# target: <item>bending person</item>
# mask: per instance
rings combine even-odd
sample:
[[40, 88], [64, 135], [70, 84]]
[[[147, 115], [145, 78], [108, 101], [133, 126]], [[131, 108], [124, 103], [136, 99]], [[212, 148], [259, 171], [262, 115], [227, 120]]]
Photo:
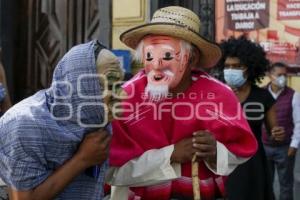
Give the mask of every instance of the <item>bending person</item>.
[[[103, 99], [105, 91], [105, 76], [109, 76], [111, 80], [121, 80], [123, 76], [120, 65], [115, 56], [96, 41], [92, 41], [72, 48], [61, 60], [55, 68], [51, 87], [40, 91], [12, 107], [0, 120], [0, 176], [10, 189], [10, 200], [48, 200], [52, 199], [75, 200], [101, 200], [103, 195], [103, 182], [104, 174], [108, 166], [107, 161], [110, 139], [110, 127], [106, 124], [112, 119], [108, 119], [109, 104], [113, 99], [108, 96]], [[99, 173], [91, 174], [89, 168], [96, 165]]]

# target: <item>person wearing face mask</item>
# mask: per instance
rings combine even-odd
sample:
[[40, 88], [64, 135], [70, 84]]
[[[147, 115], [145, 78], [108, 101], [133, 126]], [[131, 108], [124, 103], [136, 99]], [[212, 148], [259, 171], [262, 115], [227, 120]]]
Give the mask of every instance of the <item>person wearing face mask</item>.
[[267, 128], [269, 135], [273, 135], [276, 141], [281, 140], [280, 136], [284, 131], [282, 127], [277, 126], [274, 103], [275, 101], [270, 93], [264, 89], [260, 88], [256, 85], [264, 76], [269, 62], [267, 59], [262, 47], [246, 38], [247, 37], [243, 35], [238, 38], [231, 37], [220, 44], [223, 51], [223, 57], [218, 66], [223, 71], [226, 84], [230, 86], [235, 93], [241, 103], [250, 126], [256, 138], [259, 147], [257, 153], [250, 159], [236, 168], [229, 176], [227, 181], [226, 190], [229, 200], [268, 200], [273, 199], [272, 185], [266, 157], [261, 138], [261, 133], [262, 126], [264, 123]]
[[287, 81], [287, 65], [280, 62], [276, 62], [269, 67], [268, 74], [271, 81], [266, 87], [269, 92], [276, 101], [276, 115], [278, 120], [278, 124], [285, 129], [284, 133], [280, 135], [281, 139], [275, 141], [274, 137], [267, 134], [265, 128], [263, 131], [263, 141], [272, 175], [272, 180], [274, 180], [275, 169], [277, 170], [280, 188], [280, 200], [293, 200], [293, 172], [295, 155], [300, 141], [300, 95], [291, 88], [286, 85]]
[[224, 186], [226, 178], [239, 164], [244, 162], [256, 152], [257, 144], [248, 124], [241, 112], [240, 104], [232, 91], [224, 84], [199, 69], [203, 67], [213, 67], [222, 56], [219, 46], [205, 39], [200, 34], [200, 21], [197, 15], [186, 8], [175, 6], [158, 9], [154, 14], [150, 23], [135, 27], [123, 33], [120, 37], [121, 41], [131, 48], [136, 49], [136, 58], [144, 64], [144, 69], [123, 85], [128, 98], [122, 102], [125, 110], [122, 116], [113, 122], [113, 134], [109, 159], [111, 167], [107, 175], [107, 180], [112, 186], [111, 200], [130, 200], [135, 199], [148, 200], [193, 199], [191, 164], [192, 157], [196, 154], [199, 168], [196, 178], [200, 179], [200, 191], [202, 199], [213, 200], [225, 196]]

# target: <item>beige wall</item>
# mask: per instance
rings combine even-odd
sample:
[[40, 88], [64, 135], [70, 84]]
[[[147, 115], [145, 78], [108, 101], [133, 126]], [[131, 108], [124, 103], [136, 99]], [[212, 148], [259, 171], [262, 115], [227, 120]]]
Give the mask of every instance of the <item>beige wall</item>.
[[293, 76], [289, 79], [288, 84], [289, 85], [294, 89], [299, 92], [300, 92], [300, 76]]
[[[289, 86], [298, 92], [300, 92], [300, 76], [289, 76], [288, 78], [287, 85]], [[258, 85], [260, 86], [264, 86], [269, 83], [270, 79], [267, 77], [265, 77], [262, 82], [262, 83]]]
[[[113, 0], [112, 7], [113, 5], [112, 35], [112, 48], [115, 49], [127, 49], [132, 50], [127, 47], [120, 41], [119, 37], [121, 33], [129, 29], [129, 28], [143, 24], [150, 20], [150, 9], [149, 4], [150, 6], [150, 0]], [[136, 63], [132, 63], [131, 69], [133, 74], [137, 73], [137, 72], [141, 67], [142, 66]]]
[[147, 20], [149, 20], [149, 0], [113, 0], [113, 5], [112, 3], [113, 9], [113, 14], [112, 41], [112, 47], [115, 49], [128, 49], [119, 39], [120, 34], [131, 27], [132, 27], [146, 23]]

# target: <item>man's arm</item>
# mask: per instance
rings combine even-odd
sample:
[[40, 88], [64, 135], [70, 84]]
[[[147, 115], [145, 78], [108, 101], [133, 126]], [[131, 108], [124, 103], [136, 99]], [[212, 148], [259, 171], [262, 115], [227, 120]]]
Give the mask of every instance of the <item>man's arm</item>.
[[266, 129], [268, 133], [271, 133], [271, 137], [276, 141], [283, 141], [285, 138], [285, 133], [284, 128], [277, 125], [276, 113], [275, 106], [274, 104], [267, 112], [266, 114], [265, 123]]
[[[121, 167], [111, 167], [108, 171], [106, 178], [106, 181], [110, 184], [116, 186], [133, 186], [131, 187], [145, 186], [158, 184], [166, 181], [178, 178], [181, 176], [181, 164], [175, 162], [171, 163], [171, 156], [174, 150], [174, 145], [171, 145], [160, 149], [150, 150], [146, 152], [139, 157], [129, 161]], [[204, 161], [206, 165], [210, 170], [216, 174], [225, 176], [230, 174], [239, 164], [246, 162], [249, 158], [238, 157], [233, 154], [221, 143], [217, 142], [217, 161], [215, 165], [211, 163]], [[133, 177], [132, 174], [136, 174]]]
[[293, 109], [292, 113], [293, 121], [294, 125], [293, 134], [290, 146], [288, 153], [289, 156], [294, 156], [296, 153], [297, 149], [299, 145], [300, 139], [300, 93], [296, 92], [295, 91], [292, 101], [292, 109]]
[[193, 134], [193, 146], [198, 149], [197, 150], [196, 155], [197, 153], [198, 161], [199, 161], [203, 160], [205, 164], [210, 170], [216, 174], [224, 176], [228, 176], [238, 165], [243, 163], [247, 161], [249, 158], [239, 157], [230, 152], [223, 144], [217, 141], [216, 140], [213, 134], [207, 130], [198, 131]]
[[245, 162], [250, 159], [250, 157], [246, 158], [242, 157], [239, 157], [230, 152], [222, 143], [218, 142], [217, 143], [217, 158], [216, 165], [213, 165], [207, 162], [204, 162], [209, 169], [216, 174], [224, 176], [228, 176], [237, 166]]
[[170, 180], [177, 178], [181, 176], [181, 168], [179, 163], [171, 163], [171, 156], [174, 149], [174, 145], [170, 145], [159, 149], [155, 149], [149, 150], [144, 153], [139, 157], [131, 160], [126, 163], [120, 167], [111, 167], [108, 171], [106, 178], [107, 182], [112, 185], [117, 186], [133, 186], [131, 187], [145, 186], [159, 184], [162, 182]]
[[[128, 199], [129, 191], [128, 187], [132, 187], [153, 185], [177, 178], [181, 177], [181, 163], [191, 162], [192, 156], [198, 151], [199, 160], [203, 159], [205, 163], [211, 171], [220, 175], [228, 175], [240, 164], [248, 160], [250, 158], [241, 158], [236, 156], [227, 150], [227, 148], [222, 144], [214, 140], [212, 134], [205, 130], [204, 133], [195, 133], [193, 138], [184, 139], [174, 145], [172, 145], [159, 149], [155, 149], [147, 151], [139, 157], [129, 161], [121, 167], [114, 167], [110, 168], [106, 178], [107, 182], [112, 185], [111, 195], [110, 200], [124, 200]], [[200, 147], [202, 143], [203, 147]]]
[[160, 149], [155, 149], [147, 151], [139, 157], [129, 161], [120, 167], [111, 167], [106, 177], [107, 182], [112, 185], [119, 186], [133, 186], [131, 187], [152, 185], [177, 178], [181, 177], [181, 163], [191, 162], [193, 154], [197, 152], [199, 161], [203, 160], [210, 170], [219, 175], [228, 175], [240, 164], [248, 160], [250, 158], [244, 158], [238, 157], [233, 154], [222, 144], [216, 141], [210, 132], [206, 131], [201, 131], [194, 134], [194, 137], [184, 139], [174, 145], [167, 146]]
[[49, 200], [54, 198], [70, 184], [72, 180], [89, 167], [99, 164], [102, 164], [107, 158], [110, 139], [110, 135], [104, 130], [102, 130], [95, 132], [91, 133], [86, 136], [80, 146], [76, 154], [69, 160], [59, 168], [43, 182], [35, 188], [31, 190], [25, 191], [20, 191], [10, 188], [10, 199], [15, 200]]
[[174, 145], [167, 146], [163, 148], [159, 149], [153, 149], [145, 152], [139, 157], [131, 160], [124, 164], [123, 166], [110, 168], [109, 172], [106, 178], [108, 183], [112, 185], [123, 186], [145, 186], [149, 185], [158, 184], [162, 182], [177, 178], [181, 176], [181, 163], [190, 162], [193, 156], [197, 150], [193, 145], [193, 137], [183, 139]]

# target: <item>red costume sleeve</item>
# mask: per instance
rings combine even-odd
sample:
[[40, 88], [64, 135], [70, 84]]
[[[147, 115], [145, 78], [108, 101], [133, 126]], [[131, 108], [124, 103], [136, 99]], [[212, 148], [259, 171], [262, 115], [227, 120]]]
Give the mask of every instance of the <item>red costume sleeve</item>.
[[[208, 130], [214, 134], [217, 140], [225, 145], [230, 152], [239, 157], [250, 157], [255, 154], [257, 147], [257, 142], [244, 116], [244, 113], [238, 100], [234, 94], [228, 87], [212, 78], [205, 73], [201, 73], [198, 80], [194, 82], [185, 94], [186, 96], [182, 98], [166, 100], [168, 104], [162, 108], [166, 110], [162, 114], [162, 119], [153, 119], [154, 109], [150, 106], [139, 107], [131, 113], [125, 114], [130, 119], [113, 121], [113, 135], [111, 144], [110, 159], [111, 166], [120, 166], [124, 164], [128, 161], [141, 155], [146, 151], [150, 149], [158, 149], [177, 142], [186, 137], [191, 137], [193, 132], [201, 130]], [[134, 78], [134, 85], [131, 89], [125, 88], [126, 92], [131, 95], [134, 90], [134, 97], [125, 101], [129, 104], [135, 106], [144, 101], [142, 96], [146, 83], [146, 79], [140, 74], [138, 78]], [[175, 119], [172, 115], [174, 114], [179, 117], [185, 116], [188, 110], [185, 106], [179, 106], [173, 109], [171, 108], [182, 102], [186, 102], [194, 108], [196, 115], [188, 120]], [[195, 98], [191, 98], [190, 94], [195, 94]], [[133, 115], [140, 116], [136, 120]]]

